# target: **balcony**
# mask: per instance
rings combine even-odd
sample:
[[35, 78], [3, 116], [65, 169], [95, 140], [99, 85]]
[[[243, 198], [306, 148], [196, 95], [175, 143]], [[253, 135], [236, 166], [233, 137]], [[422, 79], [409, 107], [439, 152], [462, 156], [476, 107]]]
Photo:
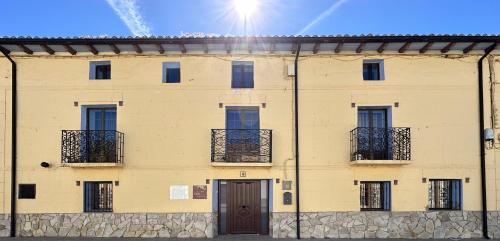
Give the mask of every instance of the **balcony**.
[[124, 134], [114, 130], [63, 130], [62, 133], [61, 161], [63, 166], [80, 167], [110, 167], [121, 166], [123, 163]]
[[272, 160], [272, 130], [266, 129], [211, 129], [211, 160], [213, 166], [271, 166]]
[[351, 164], [360, 165], [366, 164], [370, 165], [374, 164], [395, 165], [409, 164], [411, 159], [411, 143], [410, 128], [402, 128], [398, 127], [390, 128], [381, 128], [359, 127], [354, 129], [350, 132], [351, 140], [351, 153], [350, 151]]

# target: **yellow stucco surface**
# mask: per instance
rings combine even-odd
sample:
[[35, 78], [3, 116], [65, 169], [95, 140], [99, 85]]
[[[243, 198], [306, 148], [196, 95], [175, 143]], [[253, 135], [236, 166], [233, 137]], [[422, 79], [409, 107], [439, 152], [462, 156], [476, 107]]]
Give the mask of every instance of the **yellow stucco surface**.
[[[37, 183], [37, 197], [33, 200], [18, 200], [18, 213], [54, 213], [83, 212], [83, 187], [76, 185], [76, 181], [119, 181], [119, 186], [114, 186], [113, 208], [116, 213], [139, 212], [212, 212], [212, 179], [240, 179], [240, 171], [246, 171], [248, 179], [292, 180], [295, 188], [293, 78], [287, 75], [287, 65], [293, 62], [292, 56], [227, 55], [173, 56], [109, 56], [96, 57], [15, 57], [18, 64], [18, 132], [18, 183]], [[477, 55], [457, 58], [432, 55], [387, 55], [378, 56], [348, 55], [318, 55], [301, 57], [299, 64], [299, 110], [301, 190], [301, 211], [359, 211], [359, 185], [354, 185], [353, 181], [398, 181], [398, 185], [392, 185], [392, 211], [426, 211], [428, 183], [422, 183], [422, 178], [471, 178], [469, 183], [463, 182], [463, 210], [481, 210], [478, 130]], [[117, 104], [117, 130], [125, 134], [125, 160], [123, 167], [74, 168], [61, 166], [61, 130], [81, 129], [81, 105]], [[225, 106], [259, 106], [260, 128], [273, 130], [272, 166], [246, 167], [212, 166], [210, 162], [210, 128], [225, 128]], [[406, 165], [351, 165], [349, 157], [350, 138], [348, 133], [357, 126], [357, 109], [361, 106], [390, 106], [393, 127], [411, 127], [411, 163]], [[10, 95], [10, 63], [4, 58], [0, 58], [0, 179], [1, 211], [8, 213], [10, 196]], [[231, 60], [254, 60], [255, 89], [231, 89]], [[489, 208], [497, 211], [500, 204], [500, 180], [496, 176], [499, 165], [496, 161], [497, 151], [490, 148], [487, 152]], [[169, 200], [169, 185], [190, 185], [190, 196], [192, 185], [204, 184], [209, 179], [207, 200]], [[362, 59], [384, 59], [385, 81], [362, 81]], [[90, 60], [110, 60], [112, 64], [112, 80], [89, 80], [89, 64]], [[166, 61], [181, 61], [181, 84], [162, 84], [162, 63]], [[283, 205], [281, 184], [273, 184], [273, 212], [293, 212], [295, 205]], [[489, 105], [489, 85], [485, 85], [485, 101]], [[490, 118], [489, 107], [485, 107], [487, 126]], [[50, 163], [50, 168], [39, 167], [42, 161]], [[497, 60], [494, 65], [499, 69]]]

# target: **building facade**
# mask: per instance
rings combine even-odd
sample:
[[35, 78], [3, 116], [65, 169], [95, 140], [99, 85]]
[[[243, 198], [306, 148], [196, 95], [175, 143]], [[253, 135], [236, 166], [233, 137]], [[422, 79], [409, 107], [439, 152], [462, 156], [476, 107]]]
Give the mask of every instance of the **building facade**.
[[[0, 38], [0, 47], [5, 56], [0, 59], [0, 152], [0, 213], [0, 234], [7, 237], [11, 231], [19, 236], [164, 237], [211, 237], [228, 234], [258, 234], [276, 237], [297, 237], [298, 214], [301, 238], [477, 238], [483, 236], [483, 195], [486, 195], [488, 236], [500, 238], [500, 172], [499, 130], [495, 70], [500, 68], [498, 36], [331, 36], [324, 37], [115, 38], [76, 38], [70, 39]], [[15, 231], [10, 225], [15, 210]]]

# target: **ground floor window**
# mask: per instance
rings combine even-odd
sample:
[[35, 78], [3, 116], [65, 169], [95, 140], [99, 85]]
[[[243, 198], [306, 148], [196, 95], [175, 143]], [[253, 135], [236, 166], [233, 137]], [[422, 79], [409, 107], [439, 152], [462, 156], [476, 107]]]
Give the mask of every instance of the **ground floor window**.
[[462, 193], [461, 180], [457, 179], [431, 179], [429, 187], [429, 209], [441, 209], [456, 210], [460, 210], [462, 206]]
[[113, 212], [113, 203], [112, 199], [113, 195], [113, 189], [112, 182], [84, 182], [84, 212]]
[[391, 201], [390, 194], [391, 196], [390, 187], [390, 181], [362, 181], [360, 184], [360, 202], [362, 211], [379, 210], [390, 210], [390, 205]]

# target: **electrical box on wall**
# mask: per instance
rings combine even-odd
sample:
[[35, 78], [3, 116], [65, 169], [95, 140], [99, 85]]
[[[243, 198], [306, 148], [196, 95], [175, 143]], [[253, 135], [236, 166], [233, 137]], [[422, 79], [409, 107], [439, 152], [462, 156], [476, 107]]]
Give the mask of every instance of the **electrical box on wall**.
[[283, 195], [283, 204], [286, 205], [291, 205], [292, 203], [292, 193], [290, 192], [284, 192]]
[[287, 75], [290, 76], [295, 76], [295, 65], [293, 64], [288, 64], [287, 67]]

